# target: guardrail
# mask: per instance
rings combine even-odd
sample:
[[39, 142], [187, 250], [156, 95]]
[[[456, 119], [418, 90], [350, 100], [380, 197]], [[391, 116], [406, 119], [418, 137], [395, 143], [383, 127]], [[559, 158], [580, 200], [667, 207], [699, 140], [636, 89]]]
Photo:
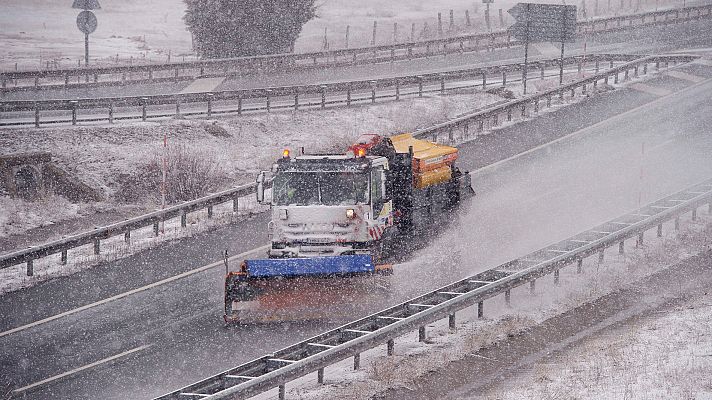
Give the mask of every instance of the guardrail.
[[[45, 87], [67, 87], [93, 85], [116, 85], [185, 80], [208, 76], [228, 76], [310, 68], [317, 68], [397, 61], [456, 53], [507, 48], [518, 44], [511, 36], [507, 30], [490, 33], [474, 34], [420, 41], [319, 52], [268, 55], [264, 56], [182, 62], [162, 64], [106, 67], [76, 68], [52, 70], [8, 72], [0, 73], [0, 94], [13, 90], [35, 90]], [[639, 27], [691, 21], [710, 17], [712, 4], [684, 8], [580, 21], [577, 29], [580, 34], [613, 31]], [[16, 87], [10, 87], [8, 83], [14, 83]]]
[[93, 243], [95, 256], [100, 254], [101, 240], [123, 234], [126, 242], [131, 243], [131, 231], [153, 225], [154, 235], [158, 236], [160, 223], [180, 215], [182, 227], [186, 227], [188, 213], [198, 210], [207, 209], [209, 219], [213, 214], [213, 206], [232, 201], [233, 205], [233, 212], [237, 212], [240, 197], [254, 195], [256, 184], [247, 184], [230, 189], [194, 200], [186, 202], [140, 216], [82, 233], [57, 240], [38, 246], [5, 254], [0, 257], [0, 269], [23, 263], [26, 263], [26, 274], [31, 277], [34, 273], [34, 260], [54, 254], [61, 253], [60, 264], [67, 264], [68, 250], [84, 245]]
[[537, 278], [553, 273], [555, 284], [559, 282], [559, 270], [573, 263], [577, 263], [577, 272], [582, 272], [582, 259], [597, 253], [602, 261], [605, 249], [618, 244], [622, 253], [625, 240], [636, 237], [638, 242], [642, 244], [646, 230], [657, 228], [657, 237], [662, 236], [664, 223], [674, 219], [675, 229], [679, 229], [679, 218], [683, 213], [692, 212], [692, 219], [697, 219], [697, 209], [707, 203], [712, 214], [712, 178], [640, 208], [637, 212], [624, 215], [567, 239], [486, 271], [450, 284], [426, 294], [316, 336], [165, 395], [153, 400], [184, 399], [245, 399], [278, 386], [280, 399], [285, 399], [286, 383], [317, 371], [317, 383], [323, 383], [325, 368], [350, 357], [354, 357], [354, 369], [359, 369], [360, 353], [386, 343], [388, 356], [394, 354], [394, 340], [417, 329], [420, 342], [425, 340], [427, 325], [447, 317], [450, 328], [455, 328], [456, 312], [477, 304], [479, 319], [483, 316], [485, 300], [504, 293], [507, 304], [511, 297], [511, 289], [529, 283], [533, 292]]
[[[546, 100], [546, 108], [551, 107], [553, 99], [557, 98], [561, 103], [565, 102], [565, 95], [570, 92], [570, 97], [574, 97], [578, 89], [580, 94], [585, 95], [589, 86], [596, 88], [599, 82], [608, 84], [611, 79], [615, 84], [619, 83], [621, 73], [624, 81], [630, 79], [631, 72], [634, 77], [647, 74], [649, 65], [653, 65], [658, 71], [662, 63], [664, 68], [680, 63], [688, 62], [700, 57], [691, 55], [665, 55], [661, 56], [647, 56], [631, 61], [569, 84], [564, 85], [492, 108], [465, 115], [455, 119], [420, 130], [413, 132], [414, 136], [420, 138], [428, 138], [433, 141], [440, 141], [446, 143], [451, 143], [457, 140], [466, 140], [485, 130], [486, 126], [495, 127], [500, 124], [500, 117], [505, 116], [508, 123], [517, 117], [525, 118], [540, 111], [540, 102]], [[442, 134], [447, 135], [447, 139], [439, 139]], [[459, 137], [455, 136], [459, 131]], [[474, 125], [475, 129], [471, 129]]]
[[[466, 140], [483, 131], [488, 123], [493, 127], [499, 125], [499, 116], [505, 114], [508, 120], [513, 120], [515, 110], [521, 110], [520, 116], [525, 117], [529, 111], [539, 112], [539, 102], [546, 99], [547, 106], [551, 106], [553, 97], [564, 102], [564, 94], [570, 92], [573, 97], [578, 89], [580, 94], [586, 94], [586, 86], [591, 85], [595, 86], [600, 81], [607, 81], [612, 77], [617, 84], [620, 74], [624, 74], [623, 79], [628, 79], [630, 70], [636, 77], [639, 72], [647, 73], [648, 63], [658, 68], [662, 64], [665, 68], [670, 63], [688, 62], [699, 57], [686, 55], [648, 56], [624, 64], [582, 80], [484, 110], [466, 115], [413, 133], [417, 137], [425, 137], [434, 141], [452, 143], [456, 140]], [[232, 200], [234, 210], [237, 210], [238, 197], [254, 194], [255, 184], [249, 184], [168, 208], [77, 235], [6, 254], [0, 256], [0, 269], [26, 262], [27, 276], [33, 275], [33, 260], [61, 252], [61, 263], [66, 264], [68, 250], [94, 242], [94, 253], [99, 255], [100, 241], [123, 233], [126, 241], [130, 241], [130, 231], [138, 228], [153, 225], [156, 237], [159, 222], [180, 215], [182, 226], [185, 226], [185, 214], [199, 209], [208, 208], [208, 216], [212, 215], [212, 206]], [[459, 138], [454, 134], [460, 130]], [[478, 129], [469, 129], [474, 125]], [[441, 140], [443, 133], [447, 137]]]
[[[230, 113], [240, 115], [245, 112], [266, 111], [289, 108], [298, 109], [302, 107], [321, 107], [344, 104], [348, 106], [354, 103], [365, 102], [375, 103], [377, 99], [392, 98], [397, 100], [402, 96], [413, 95], [422, 96], [425, 92], [446, 92], [446, 82], [467, 79], [481, 80], [481, 85], [459, 86], [453, 89], [480, 87], [501, 83], [506, 86], [508, 73], [523, 71], [523, 65], [518, 63], [472, 68], [443, 72], [409, 75], [368, 80], [356, 80], [324, 84], [287, 86], [199, 93], [171, 94], [166, 95], [24, 101], [24, 100], [0, 102], [0, 115], [4, 114], [5, 121], [0, 121], [0, 126], [33, 125], [38, 128], [42, 124], [69, 123], [75, 125], [81, 122], [114, 122], [114, 120], [159, 118], [202, 115], [210, 117], [214, 115]], [[638, 56], [609, 54], [602, 54], [585, 57], [565, 57], [564, 65], [577, 65], [579, 72], [589, 64], [599, 73], [599, 64], [608, 62], [612, 68], [614, 62], [629, 61]], [[557, 58], [531, 61], [528, 66], [528, 71], [539, 71], [543, 78], [546, 67], [559, 67], [561, 61]], [[43, 121], [40, 116], [47, 111], [57, 112], [68, 111], [72, 114], [64, 118], [53, 116]], [[106, 110], [106, 116], [94, 115], [78, 118], [79, 110]], [[25, 112], [34, 114], [24, 119], [16, 117], [14, 121], [8, 121], [7, 113], [14, 115]], [[168, 106], [172, 109], [157, 113], [148, 107]], [[336, 99], [326, 99], [333, 93], [339, 93], [344, 97]], [[424, 85], [440, 85], [434, 89], [424, 89]], [[190, 106], [205, 106], [201, 109], [185, 110]], [[378, 90], [386, 90], [390, 93], [377, 95]], [[249, 100], [260, 104], [246, 105]], [[281, 99], [283, 104], [273, 104]], [[517, 81], [522, 79], [515, 78], [509, 81]], [[307, 96], [317, 96], [310, 100]], [[412, 90], [406, 91], [409, 85]]]

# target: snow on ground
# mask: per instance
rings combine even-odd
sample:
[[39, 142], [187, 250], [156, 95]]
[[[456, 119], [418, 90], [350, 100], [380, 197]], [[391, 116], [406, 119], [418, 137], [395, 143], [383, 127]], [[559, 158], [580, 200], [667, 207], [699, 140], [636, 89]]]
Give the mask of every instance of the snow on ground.
[[708, 330], [712, 320], [712, 295], [689, 300], [666, 314], [594, 336], [554, 357], [548, 359], [533, 370], [519, 375], [507, 383], [507, 389], [499, 388], [489, 393], [483, 393], [481, 397], [501, 400], [561, 398], [567, 393], [576, 393], [576, 399], [712, 399], [712, 381], [709, 376], [712, 369], [712, 336]]
[[[397, 0], [386, 2], [375, 0], [352, 1], [342, 0], [319, 0], [318, 17], [306, 24], [295, 46], [297, 52], [322, 50], [325, 27], [330, 49], [345, 47], [345, 26], [350, 25], [349, 47], [369, 46], [372, 36], [373, 22], [377, 21], [377, 44], [393, 43], [393, 24], [398, 23], [397, 41], [401, 42], [410, 39], [412, 23], [416, 23], [416, 40], [437, 35], [437, 13], [442, 13], [444, 34], [462, 33], [468, 29], [465, 25], [465, 10], [469, 10], [472, 26], [469, 30], [485, 30], [484, 5], [467, 0], [441, 0], [437, 2], [421, 0]], [[183, 0], [101, 0], [102, 9], [95, 11], [98, 21], [98, 28], [90, 37], [90, 59], [94, 65], [158, 62], [166, 62], [170, 52], [173, 60], [194, 59], [191, 37], [182, 20], [185, 8]], [[14, 70], [16, 63], [19, 70], [47, 68], [49, 62], [52, 68], [74, 67], [84, 56], [83, 34], [76, 27], [76, 16], [80, 10], [71, 9], [71, 1], [41, 0], [3, 0], [0, 16], [0, 52], [4, 55], [0, 61], [0, 70]], [[506, 0], [491, 8], [492, 29], [500, 29], [498, 9], [506, 10], [517, 2], [512, 0]], [[453, 10], [456, 29], [449, 33], [449, 10]], [[618, 2], [613, 2], [611, 13], [621, 13]], [[423, 35], [423, 29], [426, 22], [431, 35]], [[504, 11], [505, 26], [511, 22], [508, 14]], [[654, 8], [656, 4], [643, 4], [643, 8]], [[607, 8], [601, 7], [600, 14], [607, 14]], [[553, 0], [547, 0], [543, 3], [559, 3]]]
[[[706, 215], [696, 221], [684, 221], [681, 232], [670, 231], [662, 238], [647, 240], [645, 246], [638, 249], [630, 239], [623, 256], [610, 251], [602, 264], [595, 256], [584, 260], [584, 274], [579, 275], [570, 267], [561, 270], [560, 286], [554, 286], [550, 276], [537, 280], [537, 293], [532, 297], [527, 284], [512, 290], [512, 309], [505, 304], [502, 295], [485, 302], [485, 318], [477, 320], [475, 307], [458, 312], [456, 330], [450, 331], [445, 320], [427, 326], [427, 342], [417, 342], [417, 331], [396, 339], [394, 356], [385, 356], [385, 345], [361, 354], [361, 369], [353, 372], [353, 359], [347, 359], [325, 369], [325, 385], [317, 385], [312, 375], [287, 384], [287, 398], [298, 398], [303, 400], [329, 398], [356, 399], [372, 399], [389, 388], [406, 387], [421, 376], [485, 347], [495, 345], [508, 336], [524, 332], [527, 328], [619, 289], [629, 282], [641, 279], [700, 252], [712, 246], [712, 217]], [[599, 349], [609, 347], [604, 338], [581, 351], [583, 359], [577, 360], [578, 354], [569, 357], [569, 362], [551, 366], [544, 381], [536, 381], [538, 374], [513, 384], [518, 391], [490, 393], [483, 397], [501, 400], [555, 398], [571, 397], [541, 396], [541, 389], [547, 385], [561, 389], [553, 393], [561, 395], [575, 393], [585, 399], [624, 398], [632, 379], [643, 371], [650, 374], [633, 387], [638, 398], [661, 379], [685, 380], [689, 385], [679, 385], [678, 390], [710, 391], [708, 378], [711, 360], [702, 359], [710, 354], [712, 344], [704, 323], [712, 314], [712, 307], [705, 310], [689, 310], [681, 314], [670, 315], [667, 319], [650, 326], [661, 331], [639, 329], [635, 335], [624, 336], [619, 342], [613, 342], [608, 352], [616, 357], [607, 358]], [[602, 372], [600, 384], [589, 384], [590, 396], [585, 396], [576, 383], [588, 374]], [[276, 391], [272, 390], [254, 398], [259, 399], [276, 399]], [[657, 398], [688, 398], [669, 391], [670, 395]], [[427, 251], [410, 262], [422, 263]], [[691, 337], [693, 344], [687, 347], [680, 344]], [[625, 355], [638, 355], [623, 363]], [[614, 382], [618, 376], [631, 378]], [[600, 395], [613, 393], [621, 394], [606, 397]]]

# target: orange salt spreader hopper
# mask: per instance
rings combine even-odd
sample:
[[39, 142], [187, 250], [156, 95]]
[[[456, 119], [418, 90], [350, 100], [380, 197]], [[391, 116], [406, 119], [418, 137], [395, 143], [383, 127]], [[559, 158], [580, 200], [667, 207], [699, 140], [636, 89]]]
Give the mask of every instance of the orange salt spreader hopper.
[[452, 167], [455, 161], [458, 157], [458, 149], [454, 147], [439, 144], [424, 140], [416, 139], [409, 132], [391, 137], [391, 140], [395, 148], [398, 153], [408, 153], [411, 147], [413, 152], [413, 165], [414, 187], [419, 189], [445, 182], [451, 179], [452, 175]]

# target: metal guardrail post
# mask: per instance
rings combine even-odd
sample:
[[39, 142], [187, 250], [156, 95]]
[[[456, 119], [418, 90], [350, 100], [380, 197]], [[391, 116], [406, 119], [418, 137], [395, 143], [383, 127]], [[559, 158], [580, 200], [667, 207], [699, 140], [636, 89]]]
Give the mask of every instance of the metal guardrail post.
[[212, 218], [213, 216], [213, 206], [211, 205], [207, 207], [207, 214], [208, 218]]
[[477, 318], [480, 319], [484, 318], [484, 303], [485, 302], [481, 301], [479, 302], [478, 303]]
[[266, 100], [266, 109], [267, 113], [270, 113], [271, 111], [271, 97], [272, 91], [271, 89], [267, 89], [265, 92]]
[[426, 328], [425, 326], [421, 326], [418, 330], [418, 341], [420, 342], [424, 342], [426, 339]]
[[534, 279], [530, 281], [530, 294], [533, 295], [535, 294], [536, 279]]
[[187, 226], [187, 214], [188, 213], [184, 212], [180, 214], [182, 215], [181, 216], [180, 221], [181, 228], [186, 228]]
[[295, 87], [294, 90], [294, 104], [293, 106], [295, 111], [298, 110], [299, 110], [299, 92], [298, 88]]
[[68, 252], [67, 250], [63, 250], [61, 253], [60, 259], [60, 263], [61, 265], [65, 265], [67, 264]]
[[400, 81], [397, 79], [395, 79], [395, 99], [396, 101], [400, 100]]
[[180, 98], [176, 98], [175, 109], [175, 115], [176, 117], [180, 117], [181, 113], [181, 103]]
[[131, 241], [131, 230], [127, 230], [124, 234], [124, 242], [128, 245], [130, 245]]
[[371, 103], [375, 104], [376, 100], [376, 83], [378, 83], [374, 80], [373, 80], [369, 82], [371, 90]]
[[507, 74], [505, 70], [503, 70], [502, 73], [502, 87], [506, 87], [507, 75]]
[[72, 116], [72, 122], [71, 120], [72, 125], [76, 125], [77, 121], [77, 107], [78, 101], [74, 100], [72, 100], [70, 101]]
[[620, 241], [619, 244], [619, 254], [624, 254], [625, 252], [625, 243], [624, 241]]
[[511, 307], [511, 290], [506, 290], [505, 293], [505, 303], [507, 307]]
[[350, 83], [347, 87], [346, 96], [346, 105], [349, 106], [351, 105], [351, 93], [352, 89]]
[[33, 260], [31, 259], [26, 262], [26, 274], [28, 277], [34, 275]]
[[448, 321], [448, 325], [449, 329], [456, 329], [456, 315], [453, 311], [453, 313], [449, 314]]
[[233, 213], [237, 214], [239, 211], [239, 197], [238, 195], [234, 195], [232, 202], [232, 205]]
[[387, 354], [388, 356], [392, 356], [394, 353], [394, 341], [395, 340], [391, 339], [387, 341]]
[[577, 261], [577, 269], [576, 273], [578, 274], [582, 274], [583, 272], [583, 260], [582, 258], [578, 258]]
[[697, 220], [697, 208], [694, 208], [692, 211], [692, 220], [695, 221]]
[[99, 255], [100, 253], [100, 239], [94, 239], [93, 243], [94, 247], [94, 255]]
[[487, 83], [487, 76], [486, 71], [483, 71], [482, 74], [482, 84], [483, 90], [486, 89]]
[[324, 382], [324, 368], [319, 368], [317, 372], [317, 380], [318, 384], [323, 384]]
[[109, 123], [112, 124], [114, 123], [114, 104], [112, 103], [109, 104], [108, 119]]
[[353, 370], [358, 370], [360, 367], [360, 353], [356, 353], [353, 357]]
[[418, 84], [418, 97], [422, 97], [423, 95], [423, 76], [417, 76]]
[[210, 117], [212, 116], [212, 102], [214, 94], [210, 93], [207, 93], [206, 97], [207, 103], [207, 116]]
[[559, 286], [560, 282], [559, 269], [556, 269], [554, 272], [554, 284], [555, 286]]
[[545, 78], [545, 67], [544, 63], [541, 63], [540, 66], [540, 80], [544, 80]]
[[239, 96], [238, 99], [238, 107], [237, 109], [238, 115], [242, 115], [243, 105], [243, 100], [242, 96]]
[[440, 93], [444, 95], [445, 93], [445, 79], [444, 75], [440, 74], [439, 76], [440, 80]]
[[508, 109], [507, 110], [507, 121], [510, 122], [512, 121], [512, 109], [510, 108]]
[[40, 111], [37, 102], [35, 102], [34, 105], [34, 111], [35, 127], [39, 128], [40, 126]]
[[154, 236], [157, 237], [159, 236], [159, 223], [157, 220], [155, 223], [154, 221], [153, 228]]
[[283, 383], [282, 385], [279, 385], [278, 391], [279, 391], [278, 395], [278, 399], [281, 400], [285, 400], [286, 387]]
[[147, 118], [147, 104], [148, 98], [144, 97], [145, 98], [141, 98], [142, 114], [142, 121], [145, 122]]
[[324, 109], [326, 106], [326, 92], [327, 86], [325, 85], [320, 85], [321, 97], [321, 106], [320, 104], [321, 109]]

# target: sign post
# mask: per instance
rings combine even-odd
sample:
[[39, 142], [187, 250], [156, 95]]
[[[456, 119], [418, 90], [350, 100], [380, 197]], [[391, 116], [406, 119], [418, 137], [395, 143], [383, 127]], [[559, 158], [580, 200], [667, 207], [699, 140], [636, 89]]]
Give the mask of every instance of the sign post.
[[563, 84], [563, 72], [564, 42], [574, 42], [576, 30], [576, 6], [568, 5], [539, 4], [534, 3], [519, 3], [508, 11], [517, 21], [508, 29], [515, 38], [524, 42], [525, 52], [525, 58], [522, 76], [524, 92], [526, 94], [528, 59], [528, 48], [530, 42], [552, 41], [561, 43], [560, 75], [560, 84]]
[[78, 14], [76, 22], [79, 30], [85, 34], [85, 66], [88, 66], [89, 62], [89, 35], [95, 31], [98, 25], [97, 19], [93, 12], [89, 10], [102, 9], [98, 1], [99, 0], [74, 0], [72, 8], [76, 9], [80, 9], [84, 10]]

